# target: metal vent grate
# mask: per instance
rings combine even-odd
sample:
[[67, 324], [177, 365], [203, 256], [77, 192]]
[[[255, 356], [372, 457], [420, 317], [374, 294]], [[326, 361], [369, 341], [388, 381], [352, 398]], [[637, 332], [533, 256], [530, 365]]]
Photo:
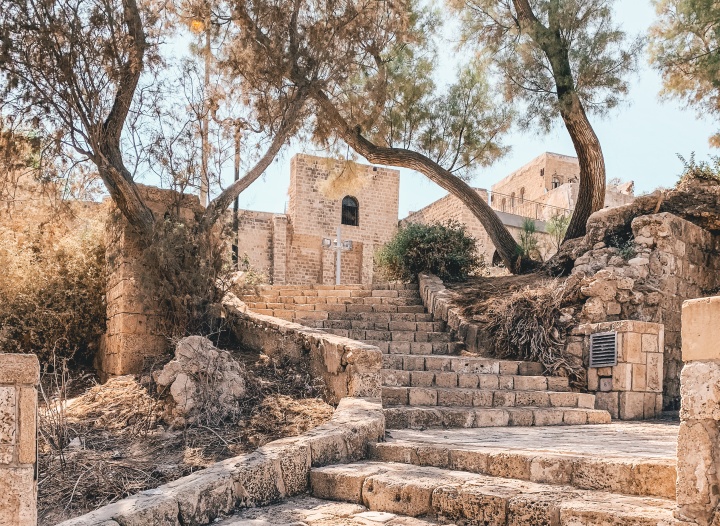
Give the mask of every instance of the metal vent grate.
[[591, 335], [590, 344], [590, 367], [602, 367], [615, 366], [617, 363], [617, 332], [605, 332]]

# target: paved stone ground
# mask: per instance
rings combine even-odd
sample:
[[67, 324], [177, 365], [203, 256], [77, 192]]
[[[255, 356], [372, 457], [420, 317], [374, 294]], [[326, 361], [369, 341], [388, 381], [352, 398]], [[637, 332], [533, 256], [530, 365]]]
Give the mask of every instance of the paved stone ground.
[[643, 457], [675, 459], [679, 425], [675, 422], [615, 422], [611, 424], [557, 427], [509, 427], [462, 429], [388, 430], [388, 441], [422, 443], [466, 449], [502, 448], [509, 450], [528, 450], [591, 456]]
[[213, 524], [223, 526], [434, 526], [440, 524], [433, 521], [400, 516], [390, 513], [368, 511], [365, 507], [355, 504], [327, 501], [310, 497], [298, 497], [283, 502], [283, 503], [266, 507], [243, 510], [231, 517]]

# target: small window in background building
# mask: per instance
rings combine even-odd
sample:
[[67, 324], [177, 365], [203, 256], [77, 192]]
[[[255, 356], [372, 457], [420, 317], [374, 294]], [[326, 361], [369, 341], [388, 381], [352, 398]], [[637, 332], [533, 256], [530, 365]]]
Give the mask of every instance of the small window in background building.
[[342, 210], [341, 221], [342, 225], [359, 226], [359, 208], [358, 201], [353, 197], [347, 196], [342, 199]]
[[551, 187], [553, 189], [557, 188], [560, 186], [560, 182], [559, 178], [555, 177], [553, 177]]
[[520, 203], [522, 203], [524, 202], [525, 188], [523, 187], [521, 187], [519, 194]]

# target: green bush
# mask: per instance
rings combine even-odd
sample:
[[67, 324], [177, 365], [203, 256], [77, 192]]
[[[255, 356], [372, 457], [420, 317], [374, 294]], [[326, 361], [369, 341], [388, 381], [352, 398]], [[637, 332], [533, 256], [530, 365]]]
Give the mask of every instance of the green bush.
[[27, 236], [18, 236], [2, 228], [0, 235], [0, 296], [0, 352], [36, 353], [42, 364], [52, 363], [53, 357], [72, 359], [76, 362], [89, 363], [97, 349], [102, 335], [105, 331], [105, 252], [100, 228], [93, 232], [85, 231], [80, 235], [63, 233], [58, 236], [34, 233]]
[[464, 226], [452, 221], [444, 224], [410, 224], [400, 229], [390, 242], [385, 245], [377, 254], [377, 263], [388, 280], [415, 281], [419, 272], [431, 272], [445, 281], [462, 281], [483, 266], [482, 260], [477, 254], [475, 239], [467, 234]]

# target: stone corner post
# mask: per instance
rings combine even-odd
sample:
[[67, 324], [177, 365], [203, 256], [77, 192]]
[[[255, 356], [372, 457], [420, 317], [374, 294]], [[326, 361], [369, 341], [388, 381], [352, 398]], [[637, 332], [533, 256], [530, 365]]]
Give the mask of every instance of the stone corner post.
[[37, 444], [37, 389], [40, 371], [38, 358], [31, 354], [0, 354], [0, 526], [31, 526], [37, 524], [37, 482], [36, 478]]
[[677, 503], [676, 518], [700, 525], [715, 524], [720, 517], [718, 506], [720, 499], [720, 296], [685, 301], [682, 308], [682, 357], [684, 365], [681, 375], [681, 398], [680, 425], [677, 448], [677, 469], [678, 475], [676, 489]]

